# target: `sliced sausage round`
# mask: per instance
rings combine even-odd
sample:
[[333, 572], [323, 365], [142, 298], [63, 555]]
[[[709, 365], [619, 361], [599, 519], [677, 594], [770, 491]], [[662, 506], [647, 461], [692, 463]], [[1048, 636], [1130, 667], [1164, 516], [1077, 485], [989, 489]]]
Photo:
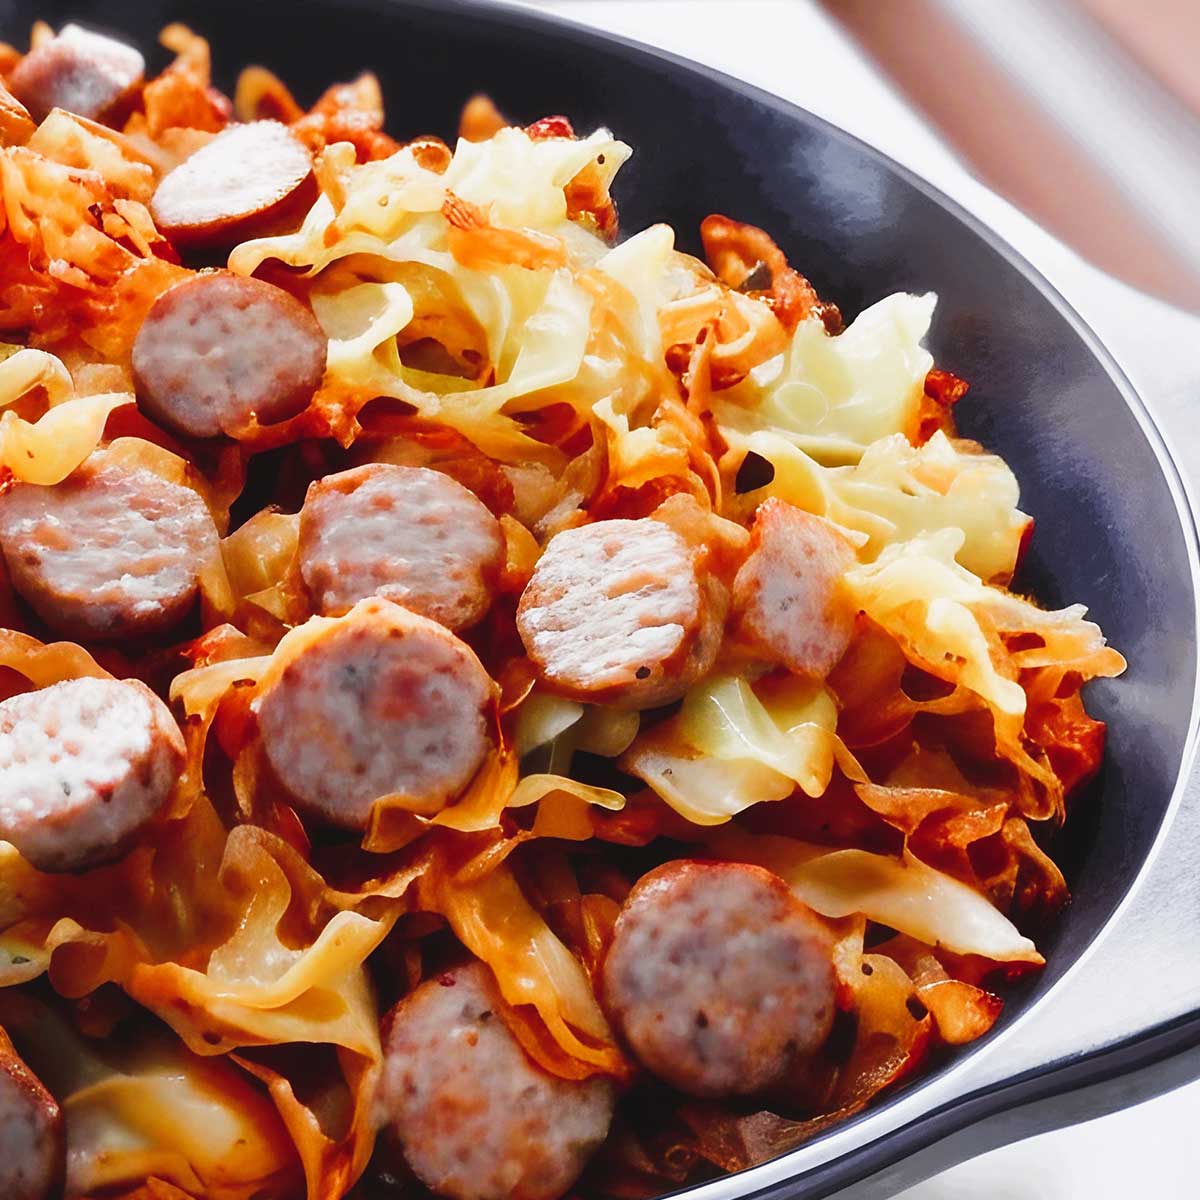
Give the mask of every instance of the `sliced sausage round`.
[[132, 358], [139, 407], [148, 417], [168, 430], [189, 437], [237, 436], [256, 423], [264, 426], [288, 419], [304, 410], [320, 385], [325, 368], [327, 340], [311, 311], [287, 292], [263, 281], [220, 271], [201, 274], [169, 289], [151, 306], [134, 342]]
[[835, 985], [830, 936], [817, 917], [773, 873], [748, 864], [675, 861], [644, 875], [625, 901], [603, 969], [604, 996], [611, 1015], [637, 1059], [652, 1073], [688, 1095], [714, 1097], [758, 1093], [779, 1083], [827, 1038], [835, 1012]]
[[163, 805], [183, 768], [183, 737], [167, 706], [140, 681], [81, 677], [0, 701], [0, 837], [10, 842], [34, 867], [44, 871], [72, 871], [114, 858]]
[[304, 811], [318, 820], [349, 829], [365, 829], [375, 800], [386, 796], [403, 795], [414, 812], [434, 814], [462, 792], [490, 749], [487, 715], [496, 688], [473, 652], [443, 626], [382, 599], [363, 600], [343, 618], [317, 619], [294, 632], [280, 648], [256, 704], [263, 745], [273, 771]]
[[498, 521], [471, 491], [445, 474], [426, 468], [371, 463], [321, 479], [310, 486], [299, 519], [299, 568], [318, 611], [337, 616], [370, 595], [382, 596], [455, 630], [475, 624], [485, 613], [504, 563], [505, 547]]
[[738, 634], [761, 656], [798, 674], [825, 678], [844, 654], [854, 629], [855, 608], [841, 590], [842, 577], [855, 561], [855, 551], [842, 532], [826, 520], [773, 497], [758, 507], [751, 533], [751, 550], [734, 581], [733, 602]]
[[54, 108], [61, 108], [80, 116], [99, 121], [114, 121], [125, 115], [143, 78], [145, 63], [142, 55], [135, 49], [121, 42], [86, 30], [69, 23], [58, 34], [24, 56], [9, 76], [8, 85], [14, 96], [23, 103], [35, 121], [40, 122]]
[[298, 225], [317, 195], [309, 150], [283, 123], [266, 120], [228, 127], [161, 179], [151, 202], [151, 213], [159, 230], [177, 246], [198, 249], [228, 247], [246, 239], [280, 231], [290, 224]]
[[399, 1145], [414, 1174], [435, 1193], [458, 1200], [555, 1200], [569, 1189], [608, 1133], [615, 1100], [613, 1084], [606, 1079], [567, 1080], [551, 1075], [528, 1058], [499, 1015], [496, 985], [486, 965], [474, 962], [423, 982], [391, 1011], [383, 1025], [384, 1062], [377, 1102], [378, 1117]]
[[52, 630], [88, 641], [157, 634], [180, 622], [197, 599], [198, 569], [218, 552], [218, 535], [204, 499], [188, 487], [165, 480], [144, 467], [106, 462], [103, 450], [93, 455], [65, 480], [53, 486], [19, 484], [0, 498], [0, 545], [13, 586]]
[[64, 1169], [65, 1145], [62, 1116], [55, 1100], [17, 1054], [4, 1030], [0, 1028], [0, 1195], [6, 1200], [48, 1200], [61, 1184]]
[[713, 663], [720, 641], [723, 610], [699, 576], [697, 553], [668, 525], [652, 518], [607, 520], [560, 532], [549, 541], [522, 596], [516, 621], [526, 652], [546, 683], [561, 694], [585, 702], [606, 702], [633, 709], [653, 707], [678, 699]]

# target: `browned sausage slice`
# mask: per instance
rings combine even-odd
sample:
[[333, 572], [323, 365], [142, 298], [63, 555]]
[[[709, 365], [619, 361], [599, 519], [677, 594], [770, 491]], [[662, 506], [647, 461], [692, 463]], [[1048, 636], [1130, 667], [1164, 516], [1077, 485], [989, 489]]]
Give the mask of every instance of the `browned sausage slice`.
[[263, 281], [215, 271], [182, 282], [159, 297], [144, 320], [134, 343], [132, 357], [139, 405], [145, 414], [168, 430], [190, 437], [236, 436], [254, 424], [268, 425], [293, 417], [307, 406], [323, 378], [327, 341], [311, 310], [286, 292]]
[[21, 483], [0, 498], [0, 545], [13, 586], [47, 624], [60, 633], [89, 640], [107, 640], [160, 633], [181, 620], [196, 602], [199, 567], [217, 552], [218, 536], [204, 499], [188, 487], [165, 480], [144, 467], [106, 462], [103, 450], [92, 455], [69, 477], [53, 487]]
[[273, 120], [230, 126], [162, 178], [151, 202], [151, 212], [160, 231], [178, 246], [198, 248], [229, 247], [244, 239], [278, 231], [290, 222], [298, 223], [317, 196], [309, 151], [287, 127]]
[[494, 685], [471, 650], [441, 625], [382, 599], [363, 600], [343, 618], [317, 619], [293, 632], [279, 649], [256, 704], [264, 749], [273, 770], [301, 808], [318, 820], [349, 829], [365, 829], [374, 802], [382, 796], [406, 796], [413, 811], [433, 814], [457, 797], [470, 781], [490, 747], [485, 714], [494, 694]]
[[497, 1012], [497, 989], [488, 967], [476, 961], [424, 982], [392, 1010], [383, 1023], [384, 1064], [376, 1107], [387, 1131], [397, 1140], [413, 1172], [435, 1193], [458, 1200], [555, 1200], [572, 1186], [589, 1157], [607, 1136], [614, 1105], [613, 1085], [600, 1077], [574, 1082], [550, 1075], [527, 1057]]
[[380, 595], [455, 630], [475, 624], [485, 614], [504, 561], [504, 541], [498, 521], [472, 492], [445, 474], [425, 468], [371, 463], [321, 479], [310, 486], [299, 519], [299, 563], [302, 577], [320, 613], [340, 616], [362, 598]]
[[121, 42], [86, 30], [69, 23], [54, 37], [28, 53], [13, 70], [8, 81], [12, 93], [25, 105], [33, 119], [40, 122], [53, 109], [57, 107], [96, 121], [116, 120], [127, 111], [134, 92], [142, 82], [145, 63], [142, 55], [135, 49]]
[[625, 902], [603, 970], [605, 1002], [632, 1051], [649, 1071], [687, 1094], [711, 1097], [758, 1093], [776, 1084], [822, 1044], [830, 1032], [835, 1006], [835, 979], [831, 959], [832, 940], [824, 927], [775, 874], [747, 864], [676, 861], [654, 870], [639, 881]]
[[606, 520], [561, 532], [550, 540], [520, 601], [516, 624], [528, 654], [546, 682], [557, 691], [582, 702], [611, 702], [627, 708], [648, 708], [676, 699], [711, 666], [719, 645], [723, 613], [698, 576], [697, 554], [676, 531], [654, 518]]
[[853, 632], [855, 612], [841, 588], [842, 577], [855, 561], [855, 551], [844, 535], [827, 520], [772, 497], [759, 506], [751, 533], [751, 552], [734, 580], [733, 603], [739, 633], [760, 655], [798, 674], [825, 678], [843, 655]]
[[162, 806], [183, 767], [184, 743], [178, 727], [164, 703], [139, 681], [81, 677], [0, 701], [0, 837], [12, 843], [30, 863], [42, 871], [71, 871], [113, 858]]
[[64, 1166], [65, 1146], [61, 1113], [55, 1100], [17, 1054], [4, 1030], [0, 1028], [0, 1195], [6, 1200], [47, 1200], [61, 1184]]

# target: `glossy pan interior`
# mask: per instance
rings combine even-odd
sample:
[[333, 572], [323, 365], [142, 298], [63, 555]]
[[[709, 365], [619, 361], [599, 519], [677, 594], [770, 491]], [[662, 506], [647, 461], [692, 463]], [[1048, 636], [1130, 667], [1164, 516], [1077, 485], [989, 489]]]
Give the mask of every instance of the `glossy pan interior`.
[[895, 164], [799, 109], [699, 67], [527, 13], [433, 0], [65, 0], [0, 0], [0, 37], [20, 43], [35, 16], [57, 24], [69, 18], [116, 31], [150, 53], [159, 26], [180, 19], [212, 39], [217, 80], [230, 88], [240, 65], [258, 61], [274, 69], [308, 102], [328, 83], [371, 67], [385, 85], [390, 132], [401, 137], [430, 131], [451, 138], [461, 103], [471, 91], [487, 90], [503, 111], [522, 121], [562, 111], [583, 131], [605, 123], [636, 149], [616, 189], [623, 225], [629, 231], [659, 219], [675, 225], [684, 248], [696, 250], [698, 221], [710, 212], [723, 212], [771, 230], [793, 262], [849, 315], [894, 290], [935, 291], [941, 297], [931, 344], [938, 362], [973, 382], [960, 414], [962, 429], [1008, 459], [1022, 484], [1022, 505], [1038, 522], [1021, 583], [1050, 606], [1083, 601], [1131, 665], [1124, 679], [1091, 685], [1089, 706], [1109, 723], [1109, 751], [1102, 779], [1077, 810], [1058, 852], [1068, 869], [1075, 901], [1054, 929], [1039, 934], [1049, 967], [1007, 1007], [1006, 1022], [1038, 1002], [1097, 936], [1139, 873], [1163, 821], [1187, 751], [1196, 679], [1195, 601], [1190, 547], [1194, 536], [1166, 455], [1121, 375], [1056, 295], [1008, 248]]

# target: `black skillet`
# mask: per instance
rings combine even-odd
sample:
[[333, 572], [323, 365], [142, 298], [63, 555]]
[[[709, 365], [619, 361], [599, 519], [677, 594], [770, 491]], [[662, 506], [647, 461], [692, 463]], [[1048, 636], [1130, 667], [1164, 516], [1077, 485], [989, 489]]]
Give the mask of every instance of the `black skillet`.
[[605, 123], [636, 149], [617, 186], [622, 222], [627, 231], [666, 219], [693, 250], [700, 218], [715, 210], [772, 230], [794, 262], [849, 315], [895, 290], [934, 291], [941, 297], [931, 342], [937, 361], [974, 385], [960, 412], [963, 431], [1006, 457], [1022, 482], [1022, 507], [1038, 521], [1021, 584], [1052, 606], [1083, 601], [1131, 665], [1122, 680], [1092, 685], [1089, 706], [1110, 723], [1107, 765], [1093, 793], [1080, 802], [1057, 853], [1067, 864], [1075, 901], [1042, 944], [1050, 964], [1034, 983], [1011, 999], [994, 1033], [824, 1137], [761, 1166], [693, 1189], [689, 1200], [828, 1195], [883, 1196], [983, 1149], [1134, 1102], [1200, 1074], [1200, 869], [1200, 788], [1185, 788], [1193, 752], [1197, 669], [1196, 533], [1180, 477], [1140, 400], [1097, 340], [1057, 294], [1002, 241], [906, 170], [799, 108], [713, 71], [628, 42], [525, 12], [452, 0], [0, 0], [0, 37], [21, 44], [36, 16], [58, 25], [71, 18], [119, 33], [149, 52], [161, 25], [183, 20], [212, 40], [218, 81], [229, 88], [241, 64], [263, 62], [310, 101], [328, 83], [371, 67], [383, 80], [392, 134], [453, 133], [461, 102], [471, 91], [488, 91], [503, 111], [524, 122], [563, 111], [584, 131]]

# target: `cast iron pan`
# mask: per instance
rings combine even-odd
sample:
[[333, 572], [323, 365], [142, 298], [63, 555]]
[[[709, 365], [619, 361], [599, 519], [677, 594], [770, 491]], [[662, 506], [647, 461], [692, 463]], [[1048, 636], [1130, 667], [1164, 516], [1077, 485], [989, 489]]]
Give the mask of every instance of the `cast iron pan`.
[[754, 1169], [693, 1189], [694, 1200], [750, 1196], [882, 1195], [982, 1148], [1133, 1101], [1200, 1073], [1200, 871], [1200, 804], [1185, 799], [1194, 732], [1197, 665], [1196, 534], [1179, 476], [1138, 397], [1080, 319], [1014, 251], [918, 178], [803, 110], [710, 70], [628, 42], [524, 12], [449, 0], [0, 0], [0, 37], [22, 45], [36, 16], [58, 25], [71, 18], [134, 40], [155, 60], [154, 33], [169, 21], [184, 21], [212, 40], [218, 82], [230, 88], [240, 65], [263, 62], [310, 102], [329, 83], [371, 67], [383, 81], [393, 135], [453, 134], [464, 97], [481, 89], [520, 122], [563, 111], [584, 132], [604, 123], [636, 148], [616, 191], [625, 230], [666, 219], [693, 251], [701, 218], [717, 211], [770, 229], [796, 265], [849, 316], [894, 290], [935, 291], [941, 297], [931, 343], [938, 363], [973, 382], [960, 413], [963, 431], [1006, 457], [1022, 483], [1022, 507], [1038, 520], [1021, 584], [1051, 606], [1083, 601], [1131, 665], [1122, 680], [1092, 684], [1088, 704], [1110, 724], [1107, 765], [1092, 794], [1082, 799], [1056, 852], [1068, 869], [1075, 901], [1041, 943], [1050, 965], [1027, 990], [1011, 998], [998, 1028], [987, 1038], [815, 1142]]

